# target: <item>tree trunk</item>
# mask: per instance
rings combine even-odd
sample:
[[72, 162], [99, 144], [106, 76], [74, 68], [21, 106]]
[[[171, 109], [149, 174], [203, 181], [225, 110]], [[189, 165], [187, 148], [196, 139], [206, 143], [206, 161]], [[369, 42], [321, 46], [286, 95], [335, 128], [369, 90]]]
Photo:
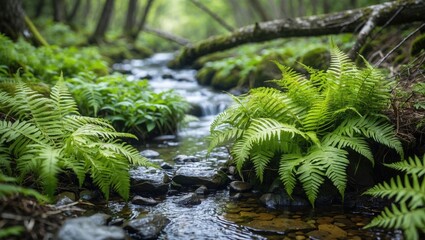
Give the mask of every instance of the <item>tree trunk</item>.
[[126, 37], [130, 37], [134, 30], [136, 23], [136, 15], [137, 5], [138, 0], [129, 0], [127, 13], [124, 28], [124, 34]]
[[92, 0], [86, 0], [86, 2], [84, 6], [81, 19], [79, 19], [83, 24], [84, 22], [88, 20], [87, 19], [89, 15], [91, 10], [91, 6]]
[[260, 17], [262, 21], [267, 21], [271, 19], [268, 16], [268, 15], [261, 4], [258, 0], [249, 0], [251, 6]]
[[179, 36], [174, 35], [170, 33], [162, 31], [158, 29], [151, 28], [147, 26], [145, 26], [144, 29], [144, 31], [155, 35], [164, 39], [178, 44], [182, 46], [186, 46], [191, 43], [190, 42], [190, 41], [186, 39]]
[[[265, 22], [244, 27], [237, 30], [232, 34], [218, 36], [201, 41], [194, 45], [183, 48], [180, 53], [174, 61], [169, 64], [173, 67], [180, 67], [189, 65], [201, 56], [215, 52], [229, 49], [245, 43], [266, 41], [279, 38], [314, 36], [345, 33], [354, 33], [359, 30], [359, 26], [364, 26], [372, 17], [375, 26], [392, 25], [425, 20], [425, 1], [421, 0], [410, 0], [408, 1], [398, 1], [388, 2], [363, 8], [335, 13], [291, 19], [283, 19]], [[377, 12], [380, 14], [372, 14]]]
[[132, 33], [131, 38], [131, 39], [133, 42], [137, 39], [138, 35], [143, 29], [147, 19], [147, 17], [149, 13], [151, 7], [154, 0], [147, 0], [146, 6], [145, 6], [143, 14], [136, 31]]
[[304, 1], [302, 0], [298, 0], [298, 16], [303, 17], [301, 16], [305, 16], [305, 10]]
[[280, 14], [281, 12], [280, 18], [284, 18], [288, 17], [287, 10], [287, 3], [286, 5], [287, 0], [280, 0]]
[[72, 9], [70, 13], [67, 17], [67, 22], [70, 23], [73, 21], [76, 15], [81, 4], [81, 0], [75, 0], [75, 2]]
[[106, 32], [109, 25], [109, 23], [112, 17], [115, 0], [106, 0], [106, 1], [103, 7], [102, 13], [99, 19], [96, 29], [94, 33], [89, 40], [89, 43], [99, 43], [103, 41], [104, 41], [104, 37]]
[[325, 14], [330, 12], [330, 4], [328, 0], [323, 0], [323, 13], [325, 13]]
[[228, 24], [220, 17], [203, 4], [197, 0], [190, 0], [194, 5], [206, 13], [210, 16], [218, 23], [223, 27], [230, 32], [231, 32], [235, 29], [233, 27]]
[[25, 15], [22, 6], [22, 0], [0, 0], [0, 6], [1, 4], [0, 13], [0, 33], [3, 33], [14, 41], [18, 39], [25, 29], [25, 25], [24, 18]]
[[66, 8], [64, 0], [52, 0], [53, 2], [53, 13], [54, 21], [57, 22], [65, 22], [66, 18]]
[[318, 13], [318, 0], [311, 0], [312, 8], [312, 15], [317, 15]]
[[38, 18], [42, 15], [44, 7], [45, 1], [43, 0], [38, 0], [38, 2], [36, 6], [35, 12], [35, 16], [33, 17]]

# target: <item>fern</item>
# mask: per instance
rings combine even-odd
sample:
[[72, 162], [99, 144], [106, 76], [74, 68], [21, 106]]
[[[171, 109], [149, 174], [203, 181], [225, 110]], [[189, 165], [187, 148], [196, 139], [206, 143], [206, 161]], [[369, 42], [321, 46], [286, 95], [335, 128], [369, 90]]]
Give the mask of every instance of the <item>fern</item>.
[[313, 205], [326, 178], [330, 180], [343, 198], [347, 182], [346, 169], [349, 163], [347, 150], [353, 150], [369, 160], [373, 166], [374, 160], [369, 144], [371, 140], [394, 149], [403, 157], [403, 149], [387, 119], [380, 113], [389, 105], [391, 83], [377, 70], [368, 65], [365, 69], [358, 69], [345, 53], [334, 46], [331, 49], [331, 63], [328, 71], [318, 71], [305, 66], [310, 75], [308, 79], [287, 66], [276, 64], [282, 72], [282, 79], [273, 81], [280, 89], [264, 87], [250, 90], [248, 94], [234, 98], [236, 103], [216, 118], [212, 124], [209, 151], [216, 147], [233, 141], [231, 152], [238, 171], [242, 171], [246, 162], [251, 162], [254, 167], [256, 177], [262, 182], [265, 170], [269, 166], [279, 166], [279, 176], [288, 194], [292, 194], [297, 183], [299, 181], [312, 205]]
[[388, 182], [381, 183], [371, 188], [364, 193], [375, 197], [390, 198], [396, 202], [389, 208], [385, 208], [383, 212], [372, 220], [371, 223], [366, 226], [366, 228], [376, 227], [389, 228], [402, 228], [407, 239], [419, 239], [419, 232], [425, 233], [425, 180], [424, 176], [425, 168], [425, 157], [424, 155], [421, 161], [417, 156], [404, 161], [386, 165], [389, 167], [400, 170], [407, 174], [403, 178], [399, 176], [393, 178]]
[[111, 188], [127, 200], [129, 193], [129, 164], [144, 165], [151, 165], [140, 155], [136, 149], [120, 141], [119, 138], [136, 138], [131, 134], [118, 132], [106, 121], [101, 119], [79, 116], [75, 102], [61, 77], [58, 82], [52, 89], [50, 98], [46, 98], [30, 89], [25, 83], [18, 82], [15, 95], [0, 94], [0, 102], [7, 103], [6, 107], [12, 115], [16, 116], [19, 120], [13, 121], [0, 120], [0, 144], [2, 152], [14, 154], [18, 172], [22, 178], [27, 175], [36, 175], [45, 192], [52, 197], [57, 187], [57, 177], [60, 172], [71, 170], [77, 177], [81, 186], [84, 181], [86, 173], [90, 174], [94, 182], [104, 194], [107, 199]]

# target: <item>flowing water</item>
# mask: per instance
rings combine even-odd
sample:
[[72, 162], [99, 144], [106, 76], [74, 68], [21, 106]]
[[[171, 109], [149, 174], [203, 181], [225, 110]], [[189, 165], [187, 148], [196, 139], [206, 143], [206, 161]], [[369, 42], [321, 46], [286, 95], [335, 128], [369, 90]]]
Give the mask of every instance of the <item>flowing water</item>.
[[[142, 217], [149, 213], [159, 213], [167, 217], [171, 221], [160, 234], [159, 239], [300, 239], [402, 239], [402, 234], [398, 231], [363, 230], [362, 227], [368, 223], [375, 212], [371, 210], [366, 212], [358, 212], [346, 211], [341, 207], [336, 207], [325, 209], [306, 209], [302, 210], [276, 209], [265, 208], [258, 200], [259, 196], [253, 194], [240, 200], [234, 200], [228, 190], [221, 190], [201, 197], [201, 204], [192, 206], [184, 206], [177, 204], [175, 200], [179, 198], [180, 194], [158, 198], [159, 204], [155, 206], [142, 206], [129, 203], [113, 202], [109, 204], [109, 210], [112, 215], [130, 220]], [[160, 153], [161, 162], [166, 162], [174, 166], [173, 158], [178, 155], [187, 155], [199, 157], [201, 161], [193, 164], [199, 168], [216, 169], [226, 162], [228, 155], [225, 148], [217, 148], [207, 159], [206, 154], [207, 145], [206, 138], [209, 133], [209, 126], [215, 115], [225, 109], [232, 101], [228, 95], [198, 85], [195, 78], [196, 71], [191, 69], [173, 70], [167, 68], [166, 64], [173, 56], [167, 53], [162, 53], [145, 60], [128, 60], [114, 66], [116, 70], [130, 72], [129, 80], [135, 81], [139, 79], [148, 78], [151, 86], [156, 91], [162, 91], [172, 89], [184, 96], [188, 101], [198, 108], [199, 121], [192, 122], [186, 127], [180, 130], [177, 137], [173, 136], [161, 136], [155, 141], [140, 147], [141, 150], [150, 149]], [[284, 230], [287, 223], [294, 225], [294, 229]], [[160, 173], [166, 170], [147, 170]], [[296, 224], [302, 224], [298, 229]]]

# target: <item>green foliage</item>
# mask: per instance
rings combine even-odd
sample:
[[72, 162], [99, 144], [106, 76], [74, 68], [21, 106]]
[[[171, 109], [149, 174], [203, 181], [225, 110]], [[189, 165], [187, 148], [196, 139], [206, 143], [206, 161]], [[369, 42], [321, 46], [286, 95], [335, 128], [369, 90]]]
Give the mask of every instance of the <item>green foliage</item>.
[[0, 104], [2, 112], [7, 113], [7, 117], [0, 121], [0, 154], [7, 157], [0, 159], [0, 165], [1, 169], [11, 170], [11, 164], [16, 165], [17, 172], [22, 179], [28, 175], [37, 177], [38, 181], [49, 196], [54, 195], [58, 182], [58, 175], [68, 170], [76, 175], [81, 186], [85, 180], [86, 174], [90, 175], [94, 182], [108, 199], [110, 188], [112, 188], [127, 200], [129, 193], [129, 163], [139, 165], [148, 165], [147, 159], [141, 157], [136, 149], [120, 141], [119, 138], [136, 138], [130, 134], [117, 132], [107, 121], [101, 119], [79, 116], [75, 102], [62, 79], [52, 88], [50, 98], [45, 97], [31, 89], [24, 82], [16, 81], [16, 91], [13, 95], [5, 92], [0, 92]]
[[425, 155], [421, 160], [416, 156], [404, 161], [386, 165], [387, 166], [401, 171], [407, 174], [403, 177], [397, 176], [388, 182], [384, 182], [377, 185], [364, 193], [375, 197], [390, 198], [394, 199], [395, 203], [389, 208], [385, 208], [383, 212], [372, 220], [371, 223], [366, 226], [366, 228], [376, 227], [391, 228], [399, 228], [403, 230], [406, 238], [414, 240], [419, 239], [419, 232], [425, 233]]
[[38, 201], [42, 201], [47, 202], [48, 200], [47, 198], [36, 191], [32, 189], [21, 187], [17, 185], [16, 184], [16, 179], [11, 177], [6, 176], [0, 172], [0, 199], [17, 194], [21, 194], [25, 196], [30, 196], [35, 197]]
[[115, 128], [121, 131], [130, 132], [141, 138], [145, 138], [157, 134], [173, 133], [177, 128], [177, 124], [183, 121], [185, 114], [190, 105], [180, 96], [172, 91], [167, 91], [156, 93], [149, 88], [147, 81], [129, 81], [122, 75], [111, 75], [98, 78], [86, 74], [83, 74], [71, 80], [71, 89], [79, 104], [79, 108], [84, 115], [97, 116], [103, 117], [111, 121]]
[[[414, 93], [419, 95], [423, 97], [425, 97], [425, 83], [424, 83], [418, 82], [420, 83], [416, 83], [413, 87], [413, 91]], [[425, 109], [425, 102], [423, 101], [419, 101], [415, 103], [414, 106], [417, 109]]]
[[326, 177], [330, 179], [343, 198], [347, 182], [346, 169], [349, 163], [348, 151], [357, 152], [373, 164], [374, 160], [368, 143], [369, 139], [394, 149], [402, 156], [403, 152], [401, 145], [388, 121], [380, 112], [389, 105], [391, 82], [384, 78], [381, 72], [366, 63], [366, 68], [358, 69], [338, 47], [332, 47], [330, 68], [326, 71], [320, 71], [304, 66], [311, 76], [307, 78], [288, 67], [277, 64], [282, 72], [282, 79], [274, 81], [281, 89], [265, 88], [252, 89], [249, 94], [234, 99], [238, 102], [215, 119], [211, 127], [211, 135], [210, 150], [219, 145], [234, 141], [231, 152], [239, 172], [247, 162], [252, 162], [257, 176], [262, 182], [264, 175], [264, 171], [267, 166], [279, 166], [278, 172], [287, 192], [291, 195], [298, 180], [302, 185], [312, 206]]
[[66, 76], [75, 76], [81, 72], [93, 72], [100, 75], [105, 75], [108, 71], [107, 64], [102, 58], [97, 49], [93, 47], [81, 48], [72, 47], [68, 48], [61, 48], [56, 46], [42, 47], [37, 48], [22, 40], [15, 43], [3, 35], [0, 35], [0, 66], [6, 66], [8, 75], [16, 73], [18, 69], [22, 70], [24, 75], [32, 79], [42, 79], [48, 83], [52, 83], [56, 81], [58, 76], [62, 73]]

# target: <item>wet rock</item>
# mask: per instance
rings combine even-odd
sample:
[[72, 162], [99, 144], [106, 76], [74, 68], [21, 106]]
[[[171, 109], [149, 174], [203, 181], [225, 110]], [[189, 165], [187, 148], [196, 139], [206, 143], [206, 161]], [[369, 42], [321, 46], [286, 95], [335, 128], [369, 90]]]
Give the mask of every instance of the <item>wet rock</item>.
[[174, 76], [173, 75], [169, 73], [166, 73], [162, 75], [162, 78], [165, 79], [174, 79]]
[[99, 197], [99, 196], [96, 192], [88, 190], [85, 190], [81, 191], [79, 195], [80, 195], [80, 199], [82, 200], [89, 201], [93, 200]]
[[312, 225], [303, 221], [285, 218], [275, 218], [271, 220], [254, 220], [243, 225], [255, 231], [268, 232], [275, 232], [279, 233], [283, 232], [287, 233], [288, 232], [302, 231], [306, 231], [315, 229], [316, 228]]
[[134, 196], [132, 200], [130, 201], [134, 204], [139, 205], [144, 205], [153, 206], [158, 204], [159, 202], [151, 198], [146, 198], [139, 196]]
[[199, 162], [200, 160], [200, 159], [194, 156], [181, 155], [177, 155], [173, 160], [178, 163], [196, 162]]
[[153, 159], [151, 158], [156, 158], [160, 156], [160, 155], [157, 151], [151, 150], [148, 149], [148, 150], [141, 151], [140, 154], [144, 157], [149, 158]]
[[[60, 207], [58, 206], [63, 206], [74, 202], [68, 195], [64, 194], [62, 194], [62, 193], [58, 195], [57, 198], [58, 199], [55, 205], [55, 206]], [[75, 193], [74, 196], [75, 198]]]
[[126, 239], [126, 235], [122, 228], [115, 226], [106, 226], [107, 221], [110, 220], [110, 216], [105, 214], [96, 214], [89, 217], [82, 217], [71, 219], [66, 220], [65, 222], [58, 232], [57, 239], [62, 240], [89, 240], [96, 239], [101, 240], [106, 239], [104, 240]]
[[335, 238], [346, 238], [348, 233], [339, 227], [335, 225], [331, 224], [320, 224], [318, 227], [318, 228], [320, 231], [324, 231], [329, 232], [332, 237]]
[[229, 184], [231, 192], [232, 191], [239, 192], [247, 192], [251, 190], [253, 185], [247, 182], [239, 181], [234, 181]]
[[291, 197], [285, 193], [275, 194], [277, 193], [265, 193], [267, 194], [263, 194], [260, 198], [260, 201], [269, 208], [276, 208], [284, 206], [302, 207], [309, 206], [309, 202], [306, 199], [295, 196], [291, 199]]
[[201, 186], [195, 190], [195, 193], [198, 195], [207, 195], [209, 192], [207, 187], [205, 186]]
[[163, 178], [163, 183], [171, 183], [172, 181], [172, 180], [169, 176], [168, 174], [164, 173]]
[[153, 140], [156, 141], [160, 142], [167, 141], [176, 140], [176, 136], [174, 135], [161, 135], [159, 136], [154, 138]]
[[158, 195], [162, 195], [166, 194], [169, 188], [169, 185], [164, 183], [154, 183], [147, 181], [133, 181], [130, 188], [132, 193], [143, 195], [154, 195], [154, 196]]
[[132, 239], [156, 239], [160, 233], [168, 224], [170, 220], [164, 216], [160, 214], [151, 214], [143, 218], [132, 220], [127, 223], [124, 227], [124, 229], [128, 230], [131, 234]]
[[335, 220], [331, 217], [330, 217], [324, 216], [326, 217], [320, 217], [317, 219], [317, 223], [320, 224], [329, 224], [333, 222]]
[[147, 196], [152, 196], [165, 195], [169, 188], [169, 184], [164, 182], [164, 173], [156, 170], [151, 172], [150, 170], [142, 167], [140, 167], [130, 170], [130, 189], [131, 193], [138, 195]]
[[181, 185], [187, 187], [204, 185], [209, 189], [221, 189], [227, 186], [229, 179], [227, 175], [223, 172], [212, 169], [208, 167], [190, 166], [183, 166], [177, 170], [175, 175], [173, 178], [173, 182]]
[[161, 163], [160, 167], [163, 169], [168, 170], [173, 169], [173, 166], [165, 162]]
[[228, 172], [230, 175], [234, 175], [238, 172], [237, 171], [235, 166], [229, 166], [228, 168]]
[[334, 238], [330, 237], [330, 233], [326, 231], [318, 230], [313, 230], [315, 231], [308, 232], [307, 235], [308, 235], [310, 239], [319, 240], [328, 239], [332, 239]]
[[181, 197], [174, 202], [181, 205], [189, 206], [190, 205], [197, 205], [201, 203], [201, 201], [196, 193], [190, 193]]

